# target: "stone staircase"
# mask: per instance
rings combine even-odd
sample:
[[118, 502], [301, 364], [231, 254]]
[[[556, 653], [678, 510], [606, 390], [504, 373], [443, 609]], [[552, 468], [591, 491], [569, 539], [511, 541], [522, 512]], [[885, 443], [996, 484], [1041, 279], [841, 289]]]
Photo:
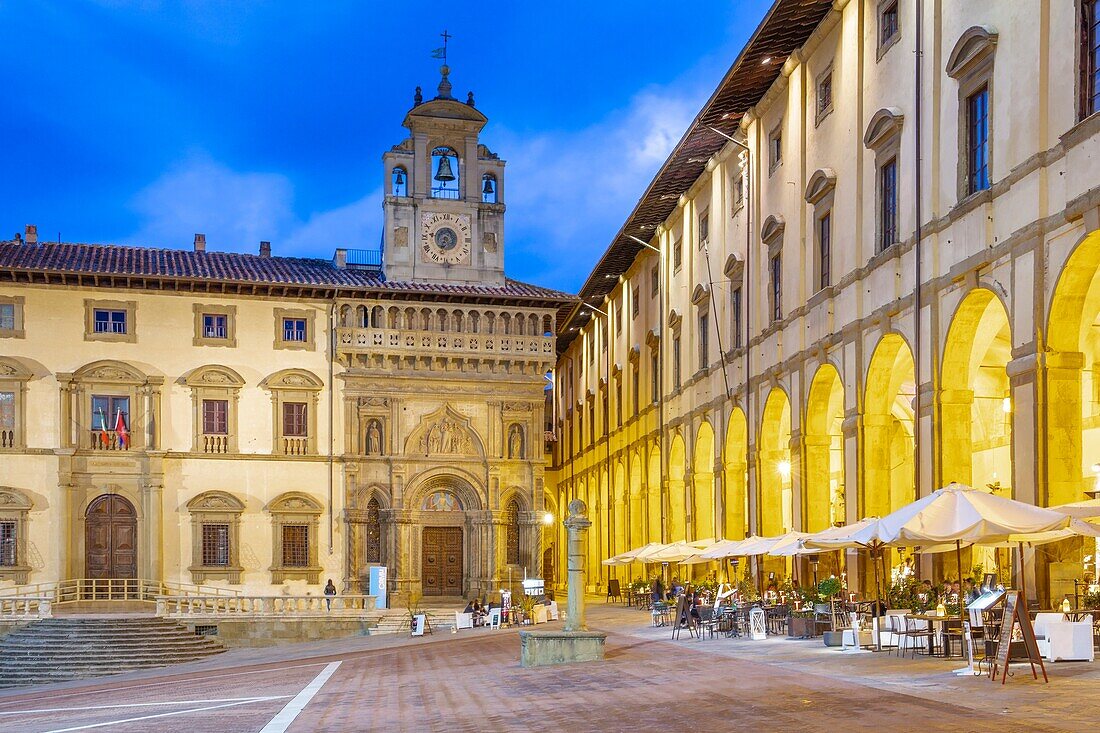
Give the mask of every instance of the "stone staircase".
[[116, 615], [96, 618], [66, 617], [39, 620], [19, 627], [0, 640], [0, 689], [94, 677], [199, 660], [226, 650], [215, 637], [196, 635], [177, 623], [153, 617]]

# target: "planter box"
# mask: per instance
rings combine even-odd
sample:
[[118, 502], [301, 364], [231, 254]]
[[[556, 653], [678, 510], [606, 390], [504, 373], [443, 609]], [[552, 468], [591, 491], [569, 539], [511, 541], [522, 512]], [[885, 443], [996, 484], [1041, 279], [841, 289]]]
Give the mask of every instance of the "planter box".
[[788, 620], [788, 636], [794, 638], [804, 638], [816, 636], [817, 633], [816, 622], [814, 618], [803, 618], [791, 616]]
[[843, 635], [843, 631], [825, 631], [823, 634], [824, 644], [829, 647], [837, 647], [842, 646]]

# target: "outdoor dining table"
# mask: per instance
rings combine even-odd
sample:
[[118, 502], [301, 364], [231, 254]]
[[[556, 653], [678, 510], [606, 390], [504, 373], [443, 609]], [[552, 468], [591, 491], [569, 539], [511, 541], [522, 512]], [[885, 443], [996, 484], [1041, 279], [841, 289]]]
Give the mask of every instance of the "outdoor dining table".
[[[948, 615], [942, 615], [934, 614], [907, 614], [905, 619], [913, 619], [928, 622], [931, 628], [935, 631], [937, 623], [939, 625], [938, 634], [944, 643], [942, 645], [944, 657], [951, 657], [950, 648], [947, 642], [947, 622], [957, 620], [958, 616]], [[935, 656], [935, 636], [931, 635], [927, 637], [928, 639], [928, 656]]]

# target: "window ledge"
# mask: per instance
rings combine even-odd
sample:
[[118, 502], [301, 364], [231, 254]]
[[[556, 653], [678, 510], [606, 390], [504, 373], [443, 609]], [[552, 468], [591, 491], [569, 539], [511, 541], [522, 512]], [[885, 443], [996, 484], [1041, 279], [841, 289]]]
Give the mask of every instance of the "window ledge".
[[4, 338], [25, 339], [25, 329], [0, 329], [0, 338]]
[[201, 584], [209, 580], [224, 580], [233, 585], [240, 584], [243, 571], [243, 567], [233, 566], [192, 566], [188, 568], [192, 575], [193, 582], [197, 584]]
[[289, 580], [305, 580], [310, 584], [318, 584], [320, 574], [324, 568], [315, 566], [300, 568], [292, 568], [274, 567], [270, 568], [273, 584], [281, 584]]
[[31, 569], [29, 566], [6, 566], [0, 568], [0, 580], [7, 581], [12, 581], [19, 586], [27, 583]]
[[1084, 118], [1059, 137], [1060, 141], [1065, 149], [1071, 149], [1082, 142], [1091, 139], [1100, 132], [1100, 112], [1096, 112]]
[[992, 184], [991, 187], [968, 195], [961, 199], [951, 210], [948, 214], [948, 221], [954, 222], [965, 216], [983, 204], [992, 202]]
[[887, 52], [899, 42], [902, 34], [900, 29], [884, 42], [881, 42], [878, 47], [876, 62], [880, 61]]

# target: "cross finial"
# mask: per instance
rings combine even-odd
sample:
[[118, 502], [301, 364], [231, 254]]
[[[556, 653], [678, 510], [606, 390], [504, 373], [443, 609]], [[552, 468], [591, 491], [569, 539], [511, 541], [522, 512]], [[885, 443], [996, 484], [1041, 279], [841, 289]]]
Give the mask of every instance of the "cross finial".
[[444, 41], [443, 54], [443, 60], [446, 65], [447, 46], [450, 38], [454, 37], [445, 29], [443, 33], [440, 34]]

